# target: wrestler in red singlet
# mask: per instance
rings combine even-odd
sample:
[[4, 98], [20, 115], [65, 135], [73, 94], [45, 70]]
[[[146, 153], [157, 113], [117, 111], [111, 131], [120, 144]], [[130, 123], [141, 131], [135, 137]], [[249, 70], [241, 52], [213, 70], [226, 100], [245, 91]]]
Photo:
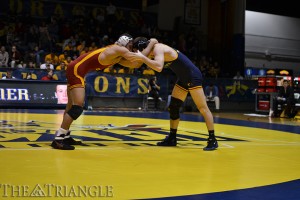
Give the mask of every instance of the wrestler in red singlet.
[[70, 89], [77, 87], [84, 87], [84, 78], [87, 73], [91, 71], [101, 70], [105, 68], [109, 67], [117, 63], [112, 63], [109, 65], [102, 65], [99, 61], [98, 59], [100, 54], [107, 49], [107, 47], [103, 47], [103, 48], [98, 49], [89, 53], [84, 54], [79, 57], [68, 65], [66, 72], [67, 80], [69, 88]]

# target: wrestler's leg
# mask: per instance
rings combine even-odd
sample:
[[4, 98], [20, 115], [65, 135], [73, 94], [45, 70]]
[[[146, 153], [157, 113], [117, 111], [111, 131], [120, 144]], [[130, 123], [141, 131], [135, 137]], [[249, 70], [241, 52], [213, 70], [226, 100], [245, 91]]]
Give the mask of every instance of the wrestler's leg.
[[170, 132], [168, 136], [162, 141], [157, 143], [158, 146], [175, 146], [177, 145], [177, 141], [176, 137], [178, 125], [179, 125], [180, 117], [180, 109], [188, 93], [188, 90], [185, 89], [180, 87], [177, 85], [175, 85], [172, 92], [170, 105], [168, 109], [170, 114]]
[[193, 99], [193, 100], [201, 114], [204, 117], [207, 129], [209, 134], [208, 143], [204, 150], [213, 150], [217, 148], [218, 146], [218, 144], [214, 134], [214, 122], [212, 114], [209, 108], [208, 108], [205, 95], [203, 91], [203, 88], [194, 88], [196, 89], [192, 89], [189, 91]]
[[77, 119], [81, 114], [83, 111], [83, 105], [85, 97], [85, 89], [83, 88], [73, 88], [72, 90], [68, 90], [68, 102], [64, 113], [63, 120], [61, 124], [61, 127], [57, 130], [55, 134], [55, 138], [51, 145], [53, 148], [58, 149], [67, 150], [71, 150], [75, 149], [72, 145], [79, 145], [83, 143], [80, 141], [75, 141], [71, 136], [70, 138], [70, 133], [69, 129], [73, 121]]

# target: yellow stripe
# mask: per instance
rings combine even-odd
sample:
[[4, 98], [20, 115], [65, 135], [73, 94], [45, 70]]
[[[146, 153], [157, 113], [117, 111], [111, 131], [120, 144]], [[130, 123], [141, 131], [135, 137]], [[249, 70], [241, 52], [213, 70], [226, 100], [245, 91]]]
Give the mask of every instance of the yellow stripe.
[[85, 85], [77, 84], [75, 85], [73, 85], [70, 87], [69, 88], [70, 91], [71, 89], [80, 87], [83, 88], [84, 86]]
[[199, 89], [200, 88], [204, 88], [201, 86], [196, 86], [188, 89], [190, 90]]
[[107, 48], [102, 48], [97, 50], [96, 50], [92, 52], [85, 57], [79, 62], [75, 65], [74, 70], [74, 75], [81, 80], [82, 85], [84, 86], [84, 77], [79, 76], [77, 72], [78, 68], [80, 65], [81, 64], [85, 61], [90, 58], [96, 54], [97, 54], [105, 50]]
[[184, 90], [184, 91], [188, 92], [188, 90], [182, 87], [177, 84], [175, 85], [182, 90]]

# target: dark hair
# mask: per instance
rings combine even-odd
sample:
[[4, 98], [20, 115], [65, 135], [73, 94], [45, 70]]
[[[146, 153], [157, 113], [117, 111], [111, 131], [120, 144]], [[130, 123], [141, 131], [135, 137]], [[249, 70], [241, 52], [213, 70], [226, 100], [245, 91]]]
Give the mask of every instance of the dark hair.
[[141, 51], [147, 47], [149, 43], [149, 40], [147, 38], [143, 37], [138, 37], [134, 39], [133, 44], [133, 49], [139, 49], [137, 50]]

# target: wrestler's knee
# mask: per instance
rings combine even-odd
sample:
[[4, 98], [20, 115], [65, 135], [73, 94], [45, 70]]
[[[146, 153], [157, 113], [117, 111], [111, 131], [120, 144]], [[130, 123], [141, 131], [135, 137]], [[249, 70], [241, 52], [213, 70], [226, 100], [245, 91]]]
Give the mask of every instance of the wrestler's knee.
[[73, 106], [69, 109], [67, 113], [68, 113], [73, 120], [75, 120], [81, 115], [83, 111], [83, 107], [81, 106], [75, 105], [71, 105]]
[[170, 104], [169, 109], [168, 109], [170, 114], [170, 118], [173, 120], [179, 119], [180, 117], [180, 107], [182, 106], [183, 102], [183, 101], [174, 97], [171, 97], [171, 101]]

